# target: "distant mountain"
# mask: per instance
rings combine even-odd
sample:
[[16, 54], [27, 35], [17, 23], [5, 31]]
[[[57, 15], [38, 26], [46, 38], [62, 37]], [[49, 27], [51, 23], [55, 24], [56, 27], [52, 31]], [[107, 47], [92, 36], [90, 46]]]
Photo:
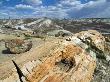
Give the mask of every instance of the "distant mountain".
[[3, 19], [5, 20], [1, 19], [0, 22], [0, 27], [3, 25], [9, 25], [13, 27], [18, 26], [16, 27], [20, 26], [24, 26], [26, 28], [33, 29], [31, 30], [36, 30], [44, 32], [45, 30], [45, 32], [51, 30], [62, 30], [62, 29], [70, 31], [73, 33], [74, 33], [84, 30], [88, 30], [90, 29], [99, 31], [103, 33], [110, 33], [110, 31], [107, 29], [110, 29], [110, 19], [108, 18], [89, 18], [73, 19], [58, 19], [42, 18], [28, 18], [26, 19]]

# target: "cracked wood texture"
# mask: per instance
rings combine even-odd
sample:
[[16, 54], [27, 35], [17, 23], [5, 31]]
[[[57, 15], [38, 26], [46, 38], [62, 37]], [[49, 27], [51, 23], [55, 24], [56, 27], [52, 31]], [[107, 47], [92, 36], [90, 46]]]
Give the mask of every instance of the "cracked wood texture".
[[[30, 82], [90, 82], [92, 78], [92, 76], [94, 72], [94, 70], [96, 66], [96, 61], [84, 50], [78, 46], [72, 43], [70, 44], [67, 43], [66, 45], [63, 45], [63, 49], [60, 49], [60, 48], [53, 53], [51, 57], [47, 57], [43, 63], [33, 69], [32, 73], [31, 73], [27, 76], [27, 80]], [[56, 64], [56, 62], [61, 62], [61, 64]], [[64, 61], [62, 63], [62, 60], [66, 60]], [[72, 62], [72, 66], [71, 64]]]

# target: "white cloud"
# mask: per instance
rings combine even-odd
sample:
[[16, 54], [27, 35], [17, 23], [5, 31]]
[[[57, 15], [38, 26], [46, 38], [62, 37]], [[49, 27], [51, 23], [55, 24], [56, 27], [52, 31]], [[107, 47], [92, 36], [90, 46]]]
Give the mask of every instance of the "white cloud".
[[106, 0], [98, 0], [90, 1], [86, 3], [83, 3], [82, 5], [81, 1], [77, 0], [61, 0], [59, 4], [57, 4], [63, 7], [63, 8], [68, 7], [69, 9], [73, 8], [74, 10], [74, 8], [79, 10], [83, 8], [84, 7], [93, 7], [101, 4], [106, 2]]
[[86, 6], [84, 7], [93, 7], [106, 3], [106, 0], [99, 0], [95, 1], [90, 1], [84, 5]]
[[81, 4], [81, 2], [77, 0], [61, 0], [60, 3], [60, 4], [64, 5], [75, 6]]
[[5, 15], [5, 16], [9, 14], [3, 12], [1, 13], [0, 14], [1, 15]]
[[104, 8], [100, 8], [103, 10], [100, 11], [96, 11], [96, 13], [92, 13], [87, 15], [86, 17], [106, 17], [104, 18], [109, 17], [110, 17], [110, 5], [109, 7], [110, 2], [103, 4], [106, 6]]
[[22, 1], [32, 5], [41, 5], [42, 4], [42, 0], [24, 0]]
[[[80, 1], [76, 0], [62, 0], [54, 6], [47, 6], [49, 7], [42, 6], [38, 7], [38, 5], [35, 9], [35, 12], [33, 12], [33, 15], [38, 16], [45, 16], [50, 17], [63, 18], [67, 18], [71, 17], [69, 18], [74, 17], [84, 17], [89, 16], [89, 15], [94, 13], [97, 14], [99, 12], [101, 12], [101, 10], [97, 10], [102, 8], [100, 7], [105, 5], [106, 2], [107, 4], [106, 0], [95, 0], [97, 1], [93, 0], [95, 1], [90, 1], [86, 3], [82, 4]], [[94, 16], [96, 16], [95, 14]]]
[[7, 2], [11, 0], [6, 0]]
[[[31, 17], [48, 17], [63, 18], [81, 17], [94, 17], [98, 16], [96, 17], [101, 16], [99, 17], [103, 16], [102, 17], [106, 16], [110, 17], [110, 13], [109, 15], [110, 9], [110, 4], [109, 6], [110, 2], [108, 5], [105, 3], [109, 3], [105, 0], [96, 0], [90, 1], [86, 3], [83, 3], [83, 4], [78, 0], [60, 0], [59, 2], [52, 6], [43, 6], [42, 4], [42, 0], [23, 0], [23, 3], [25, 4], [19, 4], [14, 7], [14, 10], [13, 8], [11, 9], [12, 8], [8, 9], [6, 7], [7, 12], [11, 12], [14, 13], [14, 16], [20, 17], [18, 16]], [[23, 12], [18, 11], [18, 9], [23, 9]], [[29, 10], [29, 12], [25, 12], [25, 8], [27, 10]], [[10, 13], [10, 15], [13, 15], [13, 14]], [[29, 5], [24, 5], [27, 4]], [[26, 14], [29, 13], [31, 14]], [[12, 11], [13, 10], [15, 11]]]
[[35, 8], [35, 12], [33, 12], [33, 16], [47, 17], [58, 18], [64, 18], [68, 17], [68, 15], [65, 10], [64, 10], [61, 8], [59, 8], [55, 6], [51, 6], [45, 7], [46, 6], [42, 6]]
[[88, 15], [94, 13], [94, 17], [97, 16], [95, 14], [100, 13], [102, 10], [102, 13], [104, 8], [102, 7], [107, 6], [104, 4], [108, 2], [105, 0], [96, 0], [90, 1], [86, 3], [83, 3], [83, 4], [78, 0], [61, 0], [59, 4], [56, 5], [61, 8], [61, 9], [66, 11], [64, 12], [69, 15], [68, 16], [71, 18], [72, 17], [83, 17], [90, 16]]
[[7, 18], [12, 17], [10, 18], [15, 18], [19, 16], [16, 11], [15, 11], [13, 7], [7, 7], [5, 8], [0, 10], [0, 18]]
[[33, 7], [29, 5], [19, 4], [14, 7], [17, 9], [33, 9]]

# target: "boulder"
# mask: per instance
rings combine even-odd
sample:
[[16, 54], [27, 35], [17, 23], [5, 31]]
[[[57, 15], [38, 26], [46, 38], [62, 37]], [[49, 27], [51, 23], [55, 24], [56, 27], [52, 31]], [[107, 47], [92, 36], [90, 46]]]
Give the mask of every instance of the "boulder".
[[32, 42], [30, 41], [26, 41], [19, 39], [11, 39], [13, 40], [9, 40], [5, 42], [5, 46], [7, 49], [8, 50], [12, 53], [17, 54], [23, 53], [30, 50], [32, 47]]
[[72, 36], [72, 33], [70, 31], [64, 30], [52, 30], [50, 31], [49, 32], [48, 30], [47, 35], [51, 36], [60, 37]]

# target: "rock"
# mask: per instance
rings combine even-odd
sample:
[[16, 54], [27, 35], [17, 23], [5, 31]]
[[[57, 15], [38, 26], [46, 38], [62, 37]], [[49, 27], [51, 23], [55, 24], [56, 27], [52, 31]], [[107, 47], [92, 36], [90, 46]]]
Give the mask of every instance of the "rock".
[[106, 42], [105, 45], [105, 49], [104, 53], [110, 56], [110, 43], [108, 42]]
[[107, 55], [106, 58], [106, 59], [109, 63], [110, 59], [110, 56]]
[[72, 42], [65, 41], [62, 45], [63, 47], [63, 49], [60, 49], [60, 48], [55, 51], [51, 57], [47, 57], [46, 60], [37, 67], [33, 69], [33, 70], [29, 75], [28, 73], [27, 80], [30, 82], [51, 82], [49, 81], [56, 82], [90, 82], [92, 78], [92, 75], [94, 71], [96, 65], [96, 61], [81, 48], [76, 45]]
[[58, 34], [55, 34], [55, 37], [64, 37], [65, 35], [66, 34], [62, 31], [59, 31]]
[[32, 42], [30, 41], [26, 41], [19, 39], [11, 39], [13, 40], [9, 40], [5, 42], [5, 46], [7, 49], [8, 50], [12, 53], [16, 54], [23, 53], [30, 50], [32, 47]]
[[110, 64], [109, 66], [108, 61], [101, 59], [97, 59], [97, 64], [96, 68], [94, 72], [94, 77], [91, 82], [110, 82]]
[[103, 35], [105, 38], [106, 42], [110, 42], [110, 34], [103, 34]]
[[[80, 47], [82, 44], [84, 48], [85, 46], [87, 47], [83, 49], [87, 49], [85, 50], [90, 53], [92, 51], [94, 53], [96, 53], [96, 57], [98, 58], [102, 58], [105, 59], [106, 57], [105, 53], [104, 55], [105, 47], [105, 41], [106, 43], [104, 36], [101, 35], [103, 34], [101, 34], [97, 31], [93, 30], [89, 30], [87, 31], [83, 31], [75, 34], [75, 37], [79, 39], [80, 43]], [[95, 55], [94, 56], [95, 58]]]
[[59, 37], [72, 36], [72, 33], [70, 31], [64, 30], [51, 30], [53, 31], [49, 31], [48, 30], [47, 35], [52, 36]]
[[[31, 61], [30, 61], [26, 63], [25, 63], [21, 69], [22, 72], [24, 76], [21, 77], [21, 78], [23, 82], [28, 82], [26, 80], [26, 76], [30, 73], [31, 73], [33, 68], [39, 66], [37, 65], [41, 64], [41, 61], [37, 60], [33, 61], [35, 60]], [[16, 68], [13, 68], [13, 73], [8, 77], [2, 80], [0, 80], [0, 82], [10, 82], [8, 81], [13, 82], [21, 82], [18, 75]]]
[[84, 42], [86, 43], [87, 41], [89, 45], [90, 44], [91, 44], [95, 46], [100, 50], [104, 51], [104, 47], [105, 41], [104, 35], [103, 37], [102, 34], [97, 31], [93, 30], [89, 30], [87, 31], [83, 31], [76, 34], [74, 35], [76, 36]]
[[55, 33], [55, 37], [63, 37], [72, 35], [73, 34], [65, 30], [61, 30], [60, 32], [60, 29], [56, 35]]
[[22, 69], [21, 69], [23, 73], [25, 76], [32, 72], [32, 69], [42, 63], [38, 60], [34, 61], [35, 60], [31, 61], [30, 61], [23, 65]]
[[24, 25], [18, 25], [13, 27], [17, 30], [28, 31], [29, 29], [27, 27], [26, 29]]
[[3, 25], [2, 28], [12, 29], [11, 28], [13, 27], [10, 25]]

